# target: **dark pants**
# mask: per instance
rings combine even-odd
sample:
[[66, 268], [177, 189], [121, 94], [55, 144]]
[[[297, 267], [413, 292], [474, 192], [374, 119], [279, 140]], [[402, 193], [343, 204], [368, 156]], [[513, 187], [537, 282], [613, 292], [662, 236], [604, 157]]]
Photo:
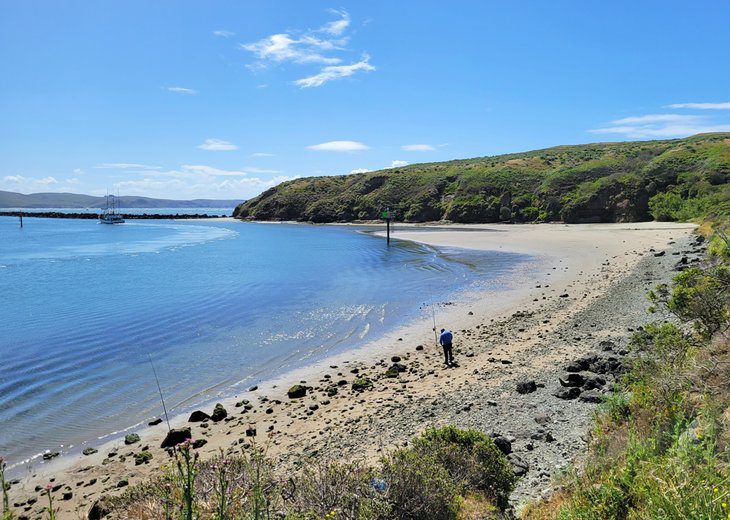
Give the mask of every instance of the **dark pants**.
[[445, 363], [450, 366], [453, 362], [453, 355], [452, 344], [450, 343], [446, 343], [442, 345], [444, 353], [445, 359]]

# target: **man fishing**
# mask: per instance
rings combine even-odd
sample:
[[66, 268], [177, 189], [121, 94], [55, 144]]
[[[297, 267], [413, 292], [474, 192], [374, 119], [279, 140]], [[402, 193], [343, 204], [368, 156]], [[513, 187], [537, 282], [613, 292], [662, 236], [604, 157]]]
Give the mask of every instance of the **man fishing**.
[[443, 348], [445, 359], [445, 364], [449, 367], [454, 366], [452, 345], [453, 339], [453, 333], [449, 330], [443, 329], [442, 327], [441, 332], [439, 339], [439, 342]]

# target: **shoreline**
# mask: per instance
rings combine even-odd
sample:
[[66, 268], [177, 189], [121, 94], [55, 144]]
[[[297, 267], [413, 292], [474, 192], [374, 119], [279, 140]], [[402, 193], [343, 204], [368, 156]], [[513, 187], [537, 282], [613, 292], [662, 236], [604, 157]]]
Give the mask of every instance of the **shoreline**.
[[[594, 295], [628, 274], [649, 249], [666, 247], [671, 239], [687, 235], [693, 226], [645, 224], [575, 226], [568, 236], [539, 239], [529, 233], [548, 234], [546, 227], [559, 234], [565, 225], [530, 225], [528, 229], [512, 225], [459, 226], [476, 232], [467, 234], [444, 226], [429, 226], [438, 229], [405, 231], [401, 225], [393, 238], [412, 240], [443, 248], [493, 249], [533, 254], [543, 262], [552, 261], [554, 265], [543, 273], [518, 273], [522, 284], [508, 297], [500, 293], [498, 307], [491, 301], [489, 292], [481, 292], [452, 305], [443, 305], [440, 319], [452, 329], [464, 344], [483, 326], [510, 320], [516, 311], [548, 301], [567, 307], [560, 312], [579, 311]], [[230, 435], [243, 432], [251, 422], [258, 424], [259, 436], [268, 433], [262, 426], [270, 428], [272, 435], [271, 453], [285, 463], [295, 451], [308, 451], [302, 442], [304, 437], [314, 446], [333, 433], [339, 437], [328, 416], [338, 410], [343, 417], [372, 417], [372, 403], [355, 400], [346, 393], [327, 401], [313, 395], [319, 410], [312, 411], [299, 400], [290, 401], [286, 397], [287, 385], [302, 381], [308, 385], [327, 384], [322, 372], [340, 371], [337, 376], [352, 382], [352, 370], [371, 375], [384, 371], [392, 354], [405, 358], [407, 366], [423, 366], [431, 369], [412, 380], [407, 374], [394, 381], [376, 380], [381, 403], [402, 393], [428, 395], [430, 389], [422, 387], [425, 379], [441, 379], [436, 386], [442, 387], [444, 382], [438, 349], [428, 347], [433, 343], [430, 316], [402, 329], [395, 330], [375, 343], [338, 354], [288, 372], [261, 384], [256, 392], [243, 392], [222, 402], [234, 420], [226, 423], [213, 423], [202, 432], [195, 423], [193, 437], [206, 439], [209, 443], [199, 451], [204, 458], [217, 452], [218, 448], [233, 450]], [[55, 463], [43, 468], [35, 478], [28, 478], [12, 488], [11, 494], [32, 495], [35, 483], [47, 481], [51, 474], [64, 481], [85, 479], [97, 474], [95, 484], [74, 489], [73, 498], [59, 504], [67, 514], [79, 507], [86, 510], [96, 497], [124, 477], [133, 484], [150, 475], [153, 468], [166, 460], [165, 452], [156, 448], [165, 429], [161, 424], [144, 433], [140, 443], [123, 448], [119, 439], [97, 447], [99, 454], [67, 461], [63, 470]], [[150, 465], [130, 466], [130, 462], [111, 461], [104, 466], [100, 465], [108, 451], [135, 452], [146, 443], [155, 457]], [[462, 377], [480, 354], [464, 352], [464, 347], [457, 347], [457, 355], [463, 366], [448, 373]], [[351, 448], [349, 456], [376, 456], [383, 446]], [[241, 418], [234, 402], [242, 398], [250, 399], [253, 409]], [[608, 234], [612, 247], [604, 250], [594, 243], [600, 234]], [[559, 298], [563, 291], [587, 291], [583, 297]], [[597, 277], [596, 283], [578, 289], [581, 277]], [[598, 255], [576, 255], [582, 247], [586, 252], [600, 250]], [[184, 417], [177, 416], [172, 426], [187, 424]], [[522, 339], [522, 349], [528, 348], [531, 341]], [[543, 300], [533, 298], [538, 291], [544, 295]], [[507, 235], [493, 232], [495, 228], [507, 231]], [[419, 343], [426, 346], [422, 351], [414, 350]], [[608, 267], [603, 264], [612, 261], [617, 265]], [[559, 312], [552, 318], [559, 322]]]

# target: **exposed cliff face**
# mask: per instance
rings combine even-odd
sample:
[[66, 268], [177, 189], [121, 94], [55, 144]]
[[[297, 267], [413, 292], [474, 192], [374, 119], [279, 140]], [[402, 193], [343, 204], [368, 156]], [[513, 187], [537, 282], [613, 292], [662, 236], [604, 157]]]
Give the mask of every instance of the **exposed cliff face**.
[[727, 180], [730, 176], [730, 134], [705, 134], [684, 139], [564, 146], [516, 154], [409, 166], [354, 175], [304, 178], [283, 183], [238, 206], [233, 216], [246, 219], [310, 221], [319, 223], [377, 219], [382, 209], [389, 207], [395, 210], [397, 220], [416, 222], [446, 220], [465, 223], [511, 221], [522, 222], [563, 220], [570, 223], [589, 222], [622, 222], [643, 221], [652, 219], [650, 200], [657, 194], [674, 193], [684, 200], [700, 197], [713, 197], [724, 202], [730, 199]]

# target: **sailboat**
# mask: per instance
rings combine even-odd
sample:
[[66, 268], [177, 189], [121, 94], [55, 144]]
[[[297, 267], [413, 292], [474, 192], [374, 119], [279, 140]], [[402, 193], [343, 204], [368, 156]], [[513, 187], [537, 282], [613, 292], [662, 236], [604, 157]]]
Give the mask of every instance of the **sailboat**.
[[113, 195], [106, 195], [106, 207], [102, 214], [99, 215], [100, 223], [109, 224], [120, 224], [125, 222], [124, 219], [120, 213], [118, 213], [118, 206], [117, 197]]

